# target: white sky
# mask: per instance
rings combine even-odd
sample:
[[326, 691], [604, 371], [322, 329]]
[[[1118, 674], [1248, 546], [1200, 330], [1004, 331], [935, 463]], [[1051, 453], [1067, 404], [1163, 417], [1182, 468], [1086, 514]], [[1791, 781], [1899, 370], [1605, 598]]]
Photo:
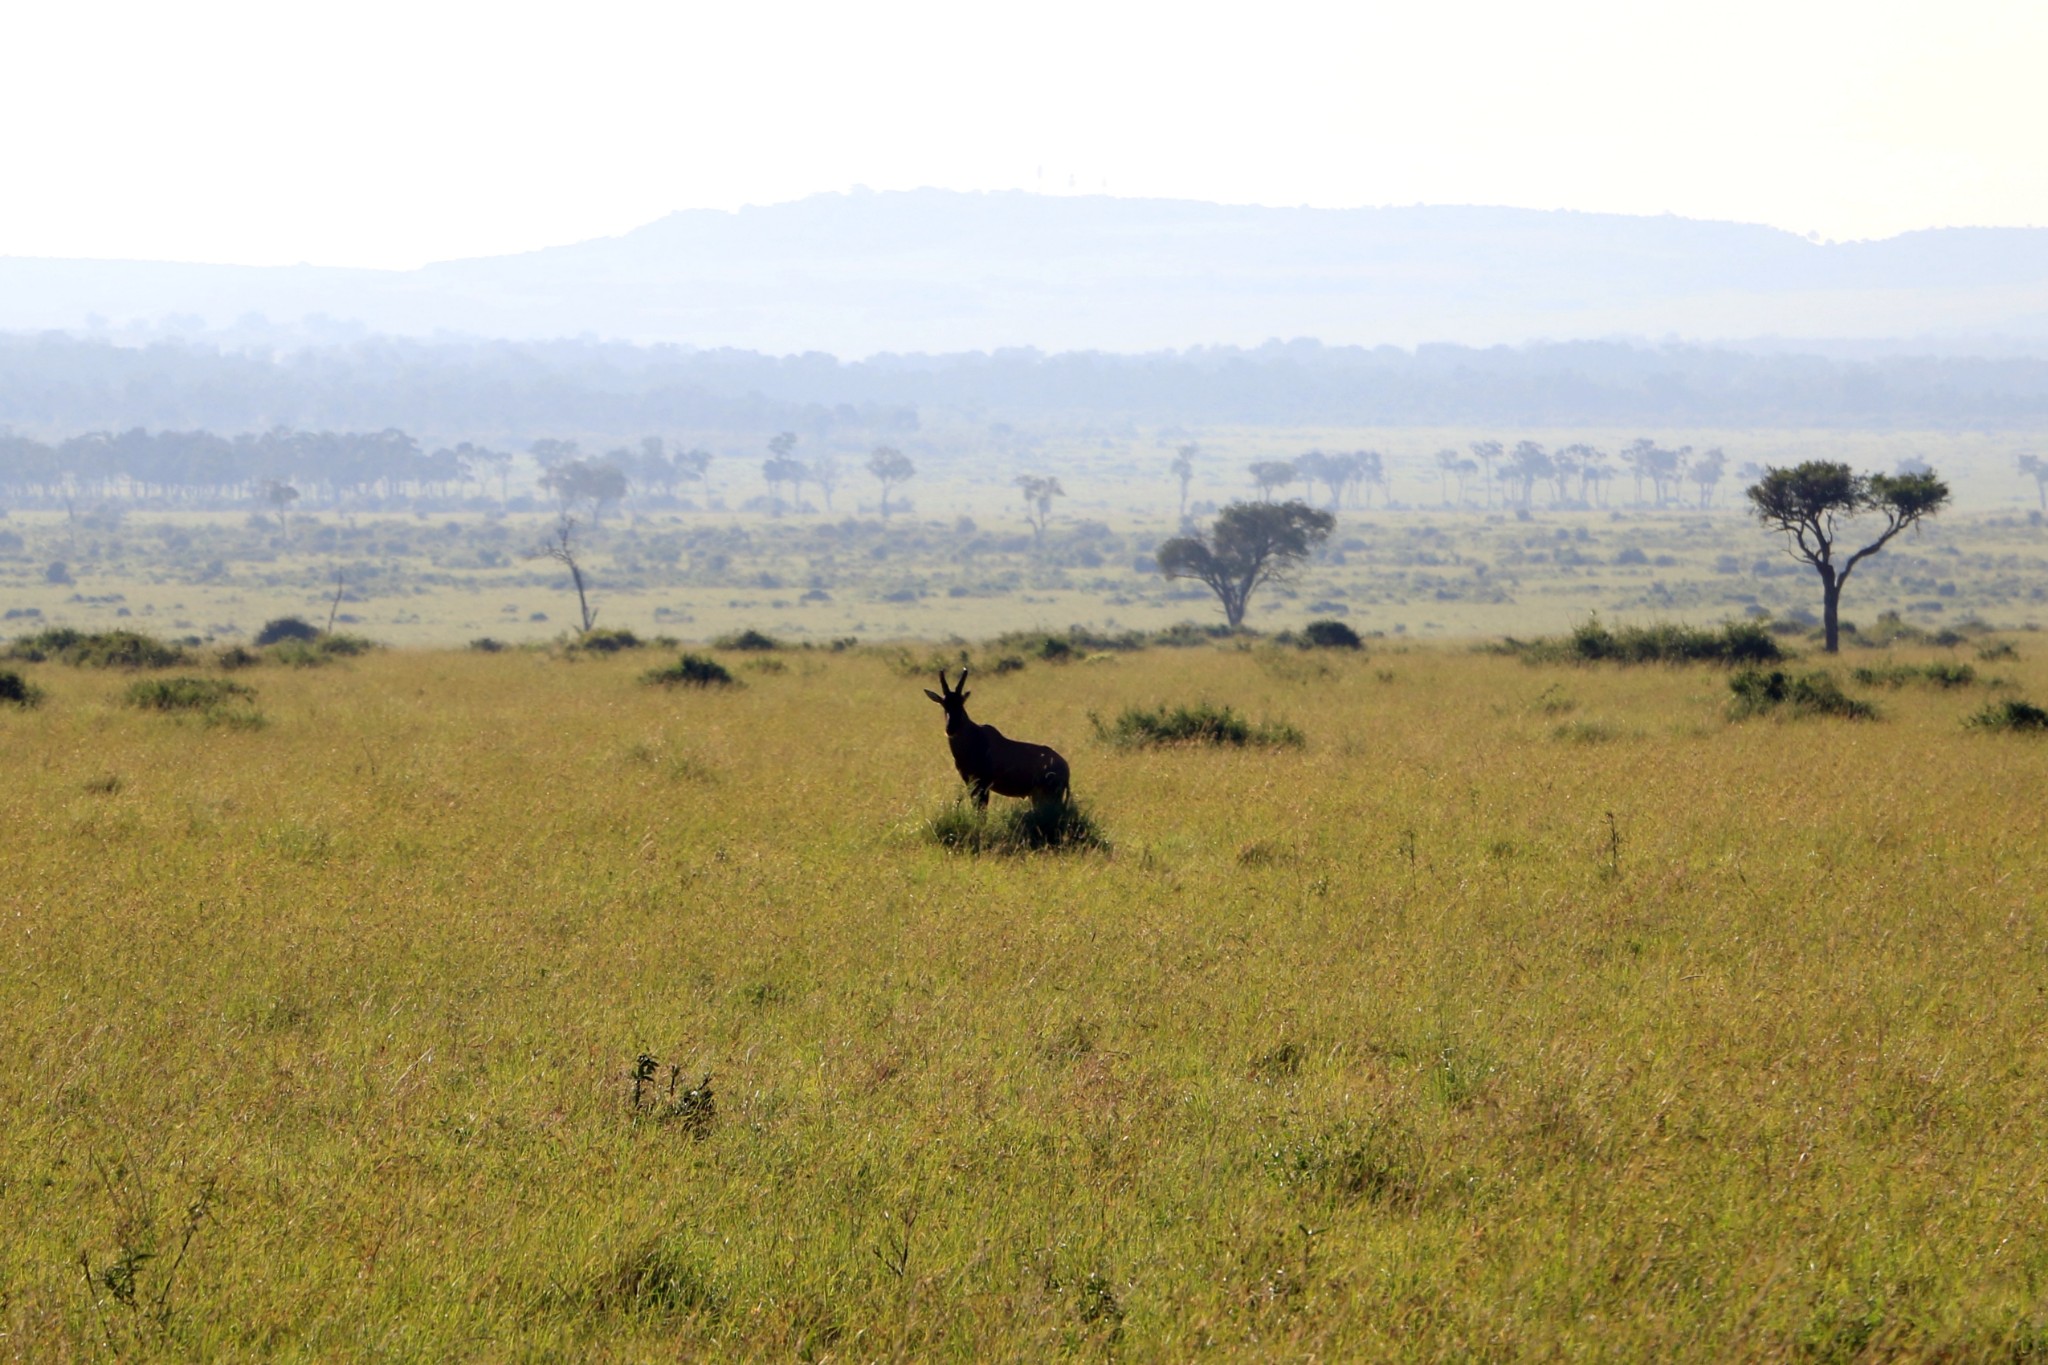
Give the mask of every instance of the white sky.
[[732, 208], [850, 187], [1068, 190], [1279, 204], [1487, 203], [1756, 221], [1842, 240], [1952, 224], [2048, 225], [2048, 4], [2041, 0], [1413, 0], [1340, 3], [904, 3], [899, 0], [552, 4], [294, 0], [0, 0], [0, 254], [386, 266], [519, 250], [618, 233], [682, 207]]

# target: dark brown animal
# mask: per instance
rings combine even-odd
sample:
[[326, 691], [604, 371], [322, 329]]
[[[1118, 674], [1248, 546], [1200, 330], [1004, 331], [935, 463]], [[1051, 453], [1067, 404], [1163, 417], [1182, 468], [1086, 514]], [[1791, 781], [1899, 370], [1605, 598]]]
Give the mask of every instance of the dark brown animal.
[[972, 722], [964, 706], [970, 694], [964, 689], [968, 670], [963, 666], [958, 685], [949, 688], [943, 668], [939, 673], [940, 693], [925, 689], [926, 695], [944, 708], [949, 745], [959, 776], [968, 784], [977, 807], [986, 809], [990, 792], [1010, 797], [1028, 797], [1036, 804], [1060, 804], [1068, 799], [1070, 774], [1067, 761], [1051, 747], [1009, 739], [993, 726]]

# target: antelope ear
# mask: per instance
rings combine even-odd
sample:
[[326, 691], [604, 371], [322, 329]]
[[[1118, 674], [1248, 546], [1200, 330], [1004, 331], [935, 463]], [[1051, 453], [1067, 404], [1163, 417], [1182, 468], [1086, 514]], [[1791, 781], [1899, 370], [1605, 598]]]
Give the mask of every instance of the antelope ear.
[[956, 692], [956, 697], [958, 701], [964, 705], [964, 704], [972, 694], [968, 692], [964, 688]]
[[925, 695], [936, 703], [943, 705], [945, 704], [945, 698], [934, 692], [930, 689], [924, 689]]

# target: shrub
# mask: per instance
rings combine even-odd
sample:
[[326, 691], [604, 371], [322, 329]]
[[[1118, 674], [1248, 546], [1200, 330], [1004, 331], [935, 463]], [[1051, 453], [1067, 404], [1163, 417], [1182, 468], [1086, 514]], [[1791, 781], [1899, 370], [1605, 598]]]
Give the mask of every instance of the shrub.
[[36, 663], [53, 659], [75, 666], [132, 669], [172, 667], [189, 662], [185, 650], [131, 630], [88, 633], [65, 627], [53, 627], [15, 641], [6, 652], [8, 657]]
[[1971, 727], [1985, 730], [2034, 731], [2048, 730], [2048, 710], [2024, 700], [2009, 698], [1989, 705], [1967, 719], [1966, 724]]
[[255, 691], [246, 685], [223, 679], [182, 676], [138, 681], [123, 694], [126, 704], [145, 709], [164, 711], [204, 711], [238, 701], [253, 700]]
[[1301, 731], [1287, 722], [1263, 722], [1255, 725], [1226, 705], [1219, 708], [1205, 701], [1193, 706], [1126, 708], [1110, 726], [1093, 713], [1089, 716], [1098, 738], [1120, 747], [1156, 746], [1161, 745], [1300, 746], [1306, 741]]
[[33, 708], [41, 703], [44, 694], [41, 689], [24, 679], [18, 672], [0, 670], [0, 703], [10, 704], [23, 709]]
[[216, 656], [216, 663], [222, 669], [231, 671], [258, 665], [263, 661], [261, 655], [240, 645], [235, 645], [223, 650]]
[[1752, 668], [1737, 672], [1728, 682], [1734, 697], [1730, 709], [1731, 718], [1742, 719], [1787, 708], [1794, 717], [1835, 716], [1851, 719], [1874, 719], [1877, 713], [1871, 704], [1845, 695], [1830, 673], [1823, 671], [1791, 676], [1781, 670], [1764, 671]]
[[490, 637], [480, 637], [469, 642], [468, 648], [474, 651], [490, 653], [500, 652], [507, 648], [504, 644]]
[[984, 810], [963, 799], [957, 800], [922, 824], [924, 836], [950, 851], [969, 853], [1017, 854], [1034, 851], [1110, 851], [1110, 842], [1099, 824], [1080, 803], [1070, 800], [1058, 803], [1004, 802]]
[[2017, 660], [2019, 656], [2017, 649], [2010, 641], [1998, 640], [1980, 646], [1977, 651], [1979, 661], [1990, 662]]
[[1713, 630], [1668, 623], [1610, 628], [1594, 616], [1562, 640], [1521, 641], [1510, 638], [1496, 652], [1515, 654], [1532, 663], [1610, 663], [1625, 664], [1705, 662], [1754, 664], [1779, 662], [1786, 654], [1768, 629], [1755, 622], [1733, 621]]
[[253, 639], [253, 644], [260, 649], [289, 640], [309, 641], [318, 638], [322, 632], [318, 628], [298, 617], [288, 616], [267, 621]]
[[271, 653], [278, 662], [297, 667], [318, 667], [332, 662], [339, 658], [355, 656], [375, 648], [374, 642], [359, 636], [322, 633], [311, 639], [287, 639], [269, 648]]
[[757, 630], [750, 628], [742, 631], [718, 637], [712, 643], [715, 648], [740, 651], [769, 651], [784, 648], [783, 644], [775, 638]]
[[675, 665], [649, 671], [643, 677], [643, 681], [651, 685], [707, 687], [735, 687], [743, 685], [721, 664], [710, 658], [685, 652]]
[[1229, 627], [1223, 624], [1207, 625], [1184, 621], [1153, 633], [1148, 643], [1165, 647], [1186, 648], [1209, 644], [1221, 639], [1229, 638], [1233, 633]]
[[1310, 621], [1302, 630], [1302, 636], [1308, 646], [1319, 648], [1361, 649], [1363, 641], [1356, 631], [1344, 623], [1333, 619]]
[[1972, 685], [1977, 679], [1976, 670], [1971, 665], [1940, 662], [1920, 666], [1895, 664], [1881, 667], [1862, 667], [1852, 671], [1852, 680], [1864, 686], [1884, 686], [1897, 689], [1909, 682], [1920, 682], [1946, 689]]
[[593, 628], [585, 633], [574, 642], [574, 647], [580, 650], [599, 653], [612, 653], [641, 648], [643, 644], [632, 631], [622, 628]]

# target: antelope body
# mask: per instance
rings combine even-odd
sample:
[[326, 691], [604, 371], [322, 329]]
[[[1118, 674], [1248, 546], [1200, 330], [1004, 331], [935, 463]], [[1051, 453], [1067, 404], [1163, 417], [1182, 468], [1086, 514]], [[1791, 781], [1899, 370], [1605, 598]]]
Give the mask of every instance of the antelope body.
[[970, 787], [976, 806], [985, 810], [991, 791], [1008, 797], [1028, 797], [1036, 804], [1064, 803], [1068, 797], [1070, 773], [1066, 760], [1051, 747], [1005, 738], [995, 726], [973, 722], [965, 711], [967, 670], [963, 667], [958, 685], [949, 687], [943, 669], [939, 672], [940, 693], [925, 689], [926, 695], [944, 708], [949, 746], [960, 778]]

